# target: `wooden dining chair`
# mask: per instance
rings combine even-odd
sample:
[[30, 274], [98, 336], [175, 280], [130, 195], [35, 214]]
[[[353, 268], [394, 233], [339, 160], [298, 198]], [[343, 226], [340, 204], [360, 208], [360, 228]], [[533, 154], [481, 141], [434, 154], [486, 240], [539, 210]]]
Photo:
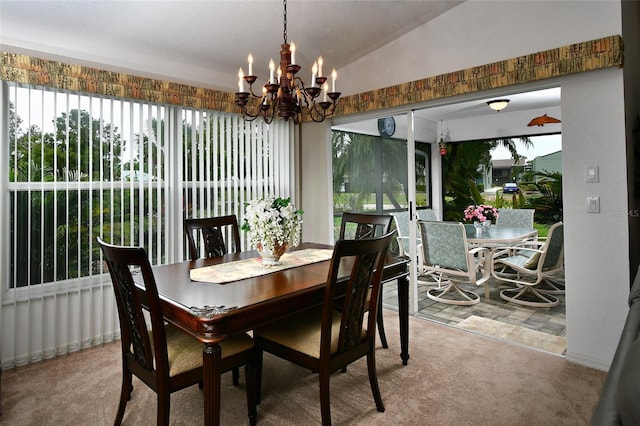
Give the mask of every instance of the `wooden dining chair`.
[[[395, 231], [381, 237], [361, 240], [338, 240], [335, 245], [328, 275], [323, 304], [286, 318], [265, 327], [254, 330], [254, 338], [258, 352], [258, 400], [260, 402], [263, 350], [319, 373], [320, 404], [323, 425], [331, 425], [329, 387], [330, 374], [363, 357], [367, 357], [369, 380], [377, 410], [383, 413], [384, 407], [378, 385], [375, 360], [375, 339], [376, 315], [379, 307], [378, 298], [386, 253]], [[341, 292], [338, 288], [346, 285], [345, 298], [336, 298]], [[345, 267], [350, 275], [345, 279], [339, 275], [341, 270], [344, 275]]]
[[203, 250], [205, 258], [221, 256], [228, 253], [236, 253], [241, 251], [241, 243], [237, 218], [234, 214], [222, 216], [203, 218], [194, 218], [184, 219], [184, 230], [187, 237], [190, 259], [193, 260], [200, 258], [200, 250]]
[[[241, 243], [237, 218], [234, 214], [222, 216], [203, 218], [193, 218], [185, 219], [183, 224], [185, 233], [187, 237], [190, 259], [193, 260], [200, 258], [201, 248], [204, 253], [204, 258], [218, 257], [228, 253], [236, 253], [241, 251]], [[239, 368], [234, 368], [232, 374], [232, 382], [234, 386], [239, 386]], [[224, 238], [226, 234], [229, 238]], [[230, 244], [226, 242], [230, 239]]]
[[[165, 322], [153, 272], [144, 249], [140, 247], [114, 246], [97, 238], [111, 277], [117, 306], [121, 333], [122, 363], [123, 374], [119, 406], [114, 424], [121, 424], [127, 403], [133, 390], [132, 375], [136, 376], [157, 393], [157, 425], [168, 425], [170, 416], [170, 394], [192, 385], [203, 383], [203, 344], [172, 325]], [[253, 340], [246, 333], [221, 341], [222, 372], [244, 365], [247, 378], [247, 401], [250, 424], [255, 425], [257, 396], [256, 379], [256, 354]], [[150, 327], [145, 316], [145, 311], [149, 313]]]
[[[342, 216], [339, 239], [361, 239], [378, 237], [386, 234], [391, 231], [393, 223], [393, 215], [344, 212]], [[384, 325], [382, 307], [382, 300], [380, 300], [380, 309], [378, 309], [378, 314], [377, 322], [379, 334], [383, 348], [387, 349], [388, 347]]]

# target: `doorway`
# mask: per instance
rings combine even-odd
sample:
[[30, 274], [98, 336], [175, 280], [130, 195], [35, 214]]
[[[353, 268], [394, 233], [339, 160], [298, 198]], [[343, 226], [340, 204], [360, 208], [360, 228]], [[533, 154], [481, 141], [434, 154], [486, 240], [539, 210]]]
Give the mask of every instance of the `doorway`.
[[[401, 185], [414, 188], [416, 194], [411, 198], [410, 191], [406, 191], [409, 196], [405, 202], [394, 205], [385, 202], [370, 211], [385, 212], [400, 208], [406, 210], [409, 202], [413, 201], [419, 206], [435, 208], [442, 219], [447, 196], [443, 192], [441, 176], [442, 171], [441, 142], [445, 141], [445, 146], [471, 140], [528, 137], [534, 140], [533, 145], [534, 150], [521, 152], [530, 162], [529, 167], [533, 167], [539, 158], [551, 153], [544, 152], [530, 159], [532, 153], [540, 152], [539, 148], [546, 148], [553, 144], [548, 141], [549, 133], [554, 133], [556, 138], [560, 138], [560, 125], [543, 127], [525, 125], [533, 118], [545, 114], [560, 118], [560, 88], [551, 88], [530, 92], [499, 96], [509, 99], [507, 107], [499, 112], [491, 110], [486, 103], [491, 99], [472, 100], [415, 110], [412, 117], [408, 114], [395, 114], [395, 139], [405, 145], [405, 153], [408, 149], [412, 135], [415, 149], [415, 161], [405, 163], [407, 175], [416, 180], [412, 183], [402, 181]], [[507, 328], [527, 334], [527, 329], [535, 333], [527, 339], [553, 340], [557, 341], [565, 339], [565, 312], [564, 295], [559, 307], [551, 309], [524, 308], [502, 300], [499, 295], [499, 285], [494, 285], [490, 299], [472, 307], [455, 307], [432, 301], [425, 296], [427, 288], [418, 282], [413, 282], [415, 298], [415, 316], [463, 328], [459, 324], [471, 317], [481, 317], [494, 329], [506, 324]], [[335, 125], [333, 131], [357, 133], [363, 129], [375, 129], [369, 136], [380, 138], [376, 134], [379, 117]], [[397, 297], [392, 286], [386, 286], [384, 292], [385, 307], [397, 309]], [[483, 195], [494, 200], [499, 189], [492, 186], [490, 176], [483, 188]], [[467, 330], [487, 334], [482, 328]], [[549, 351], [562, 354], [564, 349], [554, 349]], [[378, 166], [380, 173], [384, 174], [384, 167]], [[409, 127], [406, 123], [409, 119], [413, 121]], [[424, 193], [424, 203], [420, 198]], [[336, 185], [334, 172], [334, 191]], [[422, 160], [417, 159], [422, 154]]]

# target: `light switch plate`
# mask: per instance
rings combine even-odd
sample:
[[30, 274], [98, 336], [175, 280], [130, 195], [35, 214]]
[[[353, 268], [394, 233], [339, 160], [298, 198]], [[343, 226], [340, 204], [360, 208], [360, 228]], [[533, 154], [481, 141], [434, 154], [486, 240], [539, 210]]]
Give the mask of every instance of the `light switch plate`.
[[586, 182], [589, 183], [595, 183], [599, 182], [599, 166], [595, 165], [593, 166], [587, 166], [586, 171]]
[[599, 196], [588, 196], [586, 202], [587, 200], [587, 205], [586, 209], [587, 213], [600, 213], [600, 200]]

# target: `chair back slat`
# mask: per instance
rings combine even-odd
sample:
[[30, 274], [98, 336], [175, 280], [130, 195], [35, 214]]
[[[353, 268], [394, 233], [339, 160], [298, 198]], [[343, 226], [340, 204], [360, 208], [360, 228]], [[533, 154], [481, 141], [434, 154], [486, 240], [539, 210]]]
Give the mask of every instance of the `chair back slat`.
[[[386, 255], [389, 244], [395, 236], [395, 231], [382, 236], [371, 239], [355, 240], [342, 239], [336, 242], [327, 281], [328, 285], [325, 291], [321, 345], [321, 353], [328, 355], [330, 351], [331, 335], [331, 325], [334, 311], [341, 311], [340, 334], [338, 340], [338, 352], [344, 352], [363, 342], [363, 329], [365, 313], [368, 312], [368, 320], [366, 338], [375, 339], [375, 328], [381, 279]], [[350, 271], [346, 284], [345, 297], [336, 299], [337, 287], [345, 282], [340, 275], [346, 268]]]
[[344, 212], [342, 216], [339, 239], [367, 239], [379, 237], [390, 232], [393, 220], [393, 216], [389, 215], [371, 214], [360, 213]]
[[468, 246], [464, 225], [460, 223], [446, 222], [418, 221], [420, 231], [425, 264], [428, 265], [467, 272], [469, 270], [467, 254]]
[[[97, 240], [102, 250], [112, 281], [119, 317], [123, 354], [131, 358], [147, 371], [152, 372], [157, 369], [161, 371], [168, 371], [168, 368], [160, 368], [168, 365], [168, 357], [166, 347], [166, 337], [161, 306], [155, 281], [146, 252], [142, 247], [125, 247], [110, 245], [98, 238]], [[137, 287], [132, 270], [137, 270], [136, 275], [141, 275], [144, 291], [140, 291]], [[145, 318], [143, 305], [147, 307], [151, 321], [151, 327], [149, 327]], [[153, 343], [149, 336], [149, 330], [153, 330]]]
[[222, 216], [206, 218], [193, 218], [184, 220], [184, 228], [188, 243], [190, 259], [193, 260], [198, 259], [202, 253], [205, 258], [216, 257], [221, 256], [230, 252], [235, 253], [241, 251], [240, 242], [239, 225], [235, 215]]

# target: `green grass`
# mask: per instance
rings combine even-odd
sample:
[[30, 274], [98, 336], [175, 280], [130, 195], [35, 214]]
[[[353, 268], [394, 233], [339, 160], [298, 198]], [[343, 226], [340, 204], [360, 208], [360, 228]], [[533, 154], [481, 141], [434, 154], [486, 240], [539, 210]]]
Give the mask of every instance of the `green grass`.
[[545, 224], [534, 223], [534, 227], [538, 232], [538, 236], [541, 237], [547, 237], [550, 226]]

